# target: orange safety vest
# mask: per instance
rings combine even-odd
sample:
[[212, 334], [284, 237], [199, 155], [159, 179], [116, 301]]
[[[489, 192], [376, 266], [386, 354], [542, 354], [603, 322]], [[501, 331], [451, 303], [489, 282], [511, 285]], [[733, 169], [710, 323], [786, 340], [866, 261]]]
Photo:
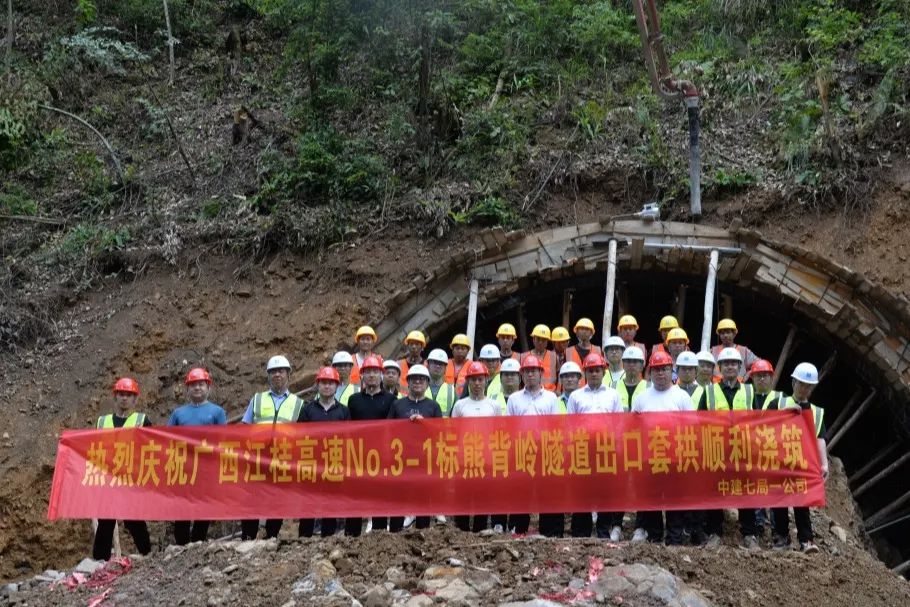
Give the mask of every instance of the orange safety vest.
[[407, 373], [409, 369], [409, 364], [406, 358], [401, 358], [398, 362], [401, 368], [400, 385], [406, 393], [408, 388], [407, 379]]
[[521, 362], [521, 353], [517, 352], [513, 350], [510, 357], [508, 357], [512, 359]]
[[[556, 356], [553, 351], [547, 350], [541, 362], [544, 368], [542, 376], [542, 383], [544, 389], [552, 391], [556, 389], [557, 376], [556, 361]], [[522, 364], [527, 356], [533, 354], [533, 350], [520, 355], [520, 361]]]
[[[360, 369], [362, 362], [360, 359], [361, 354], [357, 352], [352, 355], [354, 363], [351, 373], [350, 379], [350, 383], [355, 384], [360, 383]], [[377, 354], [373, 353], [372, 356], [376, 356], [380, 361], [380, 365], [384, 362], [383, 358]]]
[[[581, 368], [583, 368], [583, 361], [576, 346], [570, 346], [566, 352], [566, 361], [574, 362]], [[592, 344], [592, 346], [589, 353], [602, 353], [602, 349], [598, 346]], [[579, 389], [584, 387], [586, 384], [583, 371], [582, 373], [582, 377], [579, 383]], [[561, 390], [561, 386], [557, 386], [560, 390]]]
[[461, 395], [467, 380], [466, 375], [467, 369], [471, 360], [465, 359], [457, 373], [455, 371], [454, 360], [450, 359], [447, 364], [444, 377], [444, 382], [455, 385], [456, 394]]

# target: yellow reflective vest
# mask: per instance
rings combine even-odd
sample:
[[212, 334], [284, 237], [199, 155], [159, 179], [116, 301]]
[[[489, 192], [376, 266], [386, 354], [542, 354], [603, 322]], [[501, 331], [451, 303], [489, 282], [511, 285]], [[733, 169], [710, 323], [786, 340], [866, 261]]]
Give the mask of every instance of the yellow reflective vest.
[[[134, 412], [127, 417], [123, 426], [124, 428], [133, 427], [141, 427], [145, 424], [146, 414]], [[97, 421], [96, 428], [101, 429], [107, 429], [114, 428], [113, 414], [107, 414], [109, 415], [100, 416]]]
[[[774, 400], [765, 403], [763, 409], [802, 409], [798, 403], [791, 397], [786, 397], [781, 393], [781, 398]], [[816, 438], [822, 438], [822, 434], [824, 413], [824, 409], [809, 402], [809, 406], [812, 412], [816, 435]], [[776, 403], [776, 406], [772, 407], [771, 405]]]
[[641, 379], [632, 392], [631, 396], [629, 395], [628, 386], [622, 381], [614, 383], [612, 387], [618, 392], [625, 411], [630, 411], [630, 405], [633, 398], [646, 390], [647, 386], [647, 380]]
[[440, 406], [443, 416], [447, 416], [456, 401], [455, 386], [450, 383], [444, 383], [437, 386], [431, 386], [427, 389], [430, 395]]
[[274, 400], [270, 391], [255, 394], [253, 404], [253, 424], [276, 423], [286, 423], [297, 422], [299, 415], [304, 403], [301, 399], [291, 392], [277, 409], [277, 414]]
[[353, 383], [348, 383], [341, 389], [336, 391], [336, 399], [343, 405], [347, 406], [349, 398], [360, 391], [360, 386]]
[[[754, 387], [750, 384], [740, 384], [734, 396], [732, 406], [727, 400], [720, 383], [712, 384], [709, 389], [705, 390], [707, 410], [713, 411], [718, 410], [751, 410]], [[701, 399], [699, 398], [697, 405], [699, 404]]]

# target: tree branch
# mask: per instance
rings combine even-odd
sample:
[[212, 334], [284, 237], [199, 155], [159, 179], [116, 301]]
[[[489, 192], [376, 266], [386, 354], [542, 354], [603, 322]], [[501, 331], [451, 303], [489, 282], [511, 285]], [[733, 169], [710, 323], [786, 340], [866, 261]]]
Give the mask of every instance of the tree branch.
[[82, 124], [93, 132], [102, 142], [108, 151], [112, 159], [119, 177], [122, 185], [125, 181], [124, 172], [117, 156], [113, 148], [107, 139], [92, 125], [80, 117], [67, 111], [51, 106], [39, 104], [38, 107], [44, 110], [61, 114], [71, 118]]

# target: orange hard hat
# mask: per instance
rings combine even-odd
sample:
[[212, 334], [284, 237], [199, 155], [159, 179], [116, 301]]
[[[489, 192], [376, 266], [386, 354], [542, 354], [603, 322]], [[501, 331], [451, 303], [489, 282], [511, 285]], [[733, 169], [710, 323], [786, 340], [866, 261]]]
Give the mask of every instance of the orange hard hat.
[[214, 382], [207, 370], [203, 368], [193, 368], [188, 373], [185, 379], [185, 386], [200, 381], [204, 381], [210, 385]]
[[475, 361], [470, 363], [466, 372], [466, 377], [469, 378], [475, 376], [488, 376], [489, 374], [488, 370], [486, 365], [480, 362]]
[[523, 371], [529, 369], [536, 368], [542, 371], [544, 370], [544, 366], [538, 357], [534, 355], [528, 355], [521, 363], [521, 370]]
[[667, 353], [663, 351], [655, 351], [651, 356], [649, 362], [649, 367], [654, 368], [656, 367], [671, 366], [673, 365], [673, 361], [671, 356]]
[[376, 369], [382, 371], [383, 367], [382, 361], [380, 357], [375, 355], [370, 355], [365, 358], [363, 363], [360, 367], [361, 371], [368, 369]]
[[138, 382], [131, 378], [125, 377], [117, 380], [112, 390], [114, 393], [121, 392], [131, 393], [137, 395], [141, 394], [140, 393]]
[[321, 367], [316, 376], [316, 381], [318, 382], [324, 380], [328, 381], [332, 381], [336, 383], [340, 383], [340, 376], [337, 370], [333, 367]]
[[591, 352], [584, 358], [582, 367], [585, 369], [597, 367], [606, 367], [605, 361], [601, 354], [597, 352]]
[[757, 359], [753, 364], [750, 370], [750, 374], [763, 373], [774, 373], [774, 369], [772, 364], [768, 361], [763, 359]]

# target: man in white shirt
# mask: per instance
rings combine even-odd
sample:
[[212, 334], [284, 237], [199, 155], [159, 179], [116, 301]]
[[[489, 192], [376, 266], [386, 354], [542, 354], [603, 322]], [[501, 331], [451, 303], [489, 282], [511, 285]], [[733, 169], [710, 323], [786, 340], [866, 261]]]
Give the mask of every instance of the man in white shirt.
[[[556, 395], [552, 392], [544, 389], [542, 383], [544, 367], [539, 358], [532, 353], [528, 353], [521, 363], [521, 373], [525, 387], [509, 396], [507, 403], [507, 415], [556, 415], [561, 413]], [[556, 537], [562, 537], [564, 530], [564, 514], [540, 514], [540, 533], [545, 536]], [[509, 518], [509, 527], [514, 529], [519, 534], [527, 533], [530, 522], [530, 514], [512, 514]]]
[[[568, 414], [622, 413], [624, 410], [617, 391], [603, 383], [606, 372], [606, 361], [598, 352], [592, 352], [585, 357], [583, 364], [586, 383], [584, 387], [574, 391], [568, 399], [567, 408]], [[613, 542], [621, 540], [622, 513], [597, 512], [597, 538], [608, 538]], [[571, 515], [571, 533], [573, 537], [590, 537], [592, 530], [592, 512], [578, 512]]]
[[[688, 394], [673, 383], [672, 373], [673, 369], [673, 358], [665, 352], [657, 351], [652, 354], [649, 363], [650, 374], [652, 385], [633, 398], [631, 409], [634, 413], [688, 411], [694, 410], [694, 406]], [[683, 511], [666, 511], [667, 545], [681, 545], [683, 541], [683, 534], [687, 521], [693, 531], [693, 538], [700, 540], [704, 533], [698, 525], [700, 518]], [[636, 527], [632, 540], [636, 542], [647, 540], [658, 542], [664, 538], [664, 517], [661, 511], [638, 512], [636, 519]]]

